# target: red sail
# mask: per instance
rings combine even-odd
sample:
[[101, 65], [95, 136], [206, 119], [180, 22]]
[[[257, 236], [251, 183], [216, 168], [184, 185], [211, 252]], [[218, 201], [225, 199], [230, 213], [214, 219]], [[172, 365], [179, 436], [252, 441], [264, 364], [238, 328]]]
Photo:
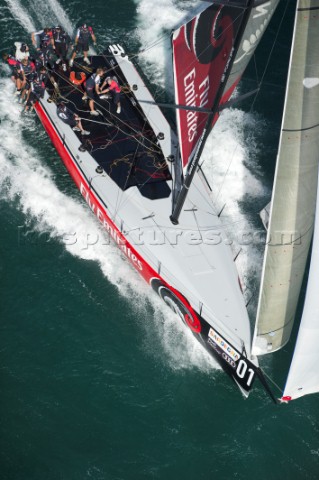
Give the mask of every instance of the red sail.
[[[222, 91], [220, 89], [225, 79], [224, 73], [232, 57], [234, 43], [241, 23], [243, 12], [242, 8], [217, 5], [213, 4], [186, 24], [174, 32], [173, 39], [173, 49], [175, 92], [176, 104], [199, 108], [212, 109], [216, 101], [220, 101]], [[196, 148], [207, 121], [208, 114], [196, 111], [177, 109], [177, 119], [182, 165], [186, 167]]]

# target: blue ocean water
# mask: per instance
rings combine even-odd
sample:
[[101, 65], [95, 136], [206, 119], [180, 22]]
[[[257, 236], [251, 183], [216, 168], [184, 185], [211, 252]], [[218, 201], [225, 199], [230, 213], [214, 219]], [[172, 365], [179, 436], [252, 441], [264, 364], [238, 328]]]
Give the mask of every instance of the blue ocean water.
[[[284, 476], [296, 480], [319, 479], [319, 432], [317, 395], [306, 397], [288, 405], [274, 406], [258, 384], [246, 401], [167, 308], [160, 302], [105, 237], [73, 184], [38, 120], [33, 117], [20, 117], [19, 106], [12, 100], [12, 87], [5, 68], [1, 64], [0, 131], [0, 215], [1, 219], [0, 270], [1, 315], [0, 478], [4, 480], [53, 480], [222, 479], [242, 479], [279, 480]], [[263, 82], [264, 87], [253, 106], [248, 102], [223, 114], [205, 149], [205, 171], [213, 187], [217, 203], [227, 203], [228, 226], [245, 233], [249, 229], [261, 229], [257, 213], [269, 200], [277, 147], [295, 1], [283, 1], [242, 83], [242, 92], [254, 88], [277, 37], [276, 49], [270, 59]], [[170, 29], [197, 1], [165, 0], [130, 0], [88, 3], [81, 1], [0, 0], [1, 51], [10, 50], [15, 40], [29, 41], [30, 32], [58, 22], [71, 33], [79, 22], [85, 20], [95, 28], [99, 50], [114, 40], [125, 42], [133, 52], [144, 46], [152, 46], [138, 59], [159, 98], [165, 91], [166, 43]], [[257, 244], [243, 250], [240, 262], [243, 278], [253, 297], [250, 307], [253, 315], [263, 248]], [[262, 368], [282, 387], [293, 347], [291, 342], [280, 352], [261, 361]]]

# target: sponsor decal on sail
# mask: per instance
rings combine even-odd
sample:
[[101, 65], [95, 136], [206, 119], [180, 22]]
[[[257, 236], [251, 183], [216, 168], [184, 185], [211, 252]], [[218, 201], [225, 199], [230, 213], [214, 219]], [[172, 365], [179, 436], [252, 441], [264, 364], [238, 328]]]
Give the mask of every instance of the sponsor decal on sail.
[[[233, 47], [240, 23], [241, 13], [237, 8], [217, 5], [212, 5], [205, 10], [175, 32], [173, 38], [174, 73], [176, 104], [199, 108], [212, 109], [215, 103], [220, 86], [224, 81], [224, 75], [233, 54]], [[208, 113], [180, 109], [176, 112], [183, 168], [187, 166], [195, 151], [208, 119]]]
[[269, 1], [261, 5], [254, 8], [252, 17], [246, 30], [246, 34], [243, 39], [236, 59], [235, 58], [234, 64], [239, 63], [244, 57], [252, 55], [267, 26], [269, 22], [272, 17], [274, 10], [278, 2], [274, 1]]

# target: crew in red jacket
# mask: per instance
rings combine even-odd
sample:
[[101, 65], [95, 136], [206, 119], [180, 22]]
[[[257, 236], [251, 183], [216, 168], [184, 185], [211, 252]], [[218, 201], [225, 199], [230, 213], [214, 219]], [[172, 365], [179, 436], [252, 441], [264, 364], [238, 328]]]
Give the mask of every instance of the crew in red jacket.
[[[100, 94], [101, 94], [100, 98], [102, 99], [104, 94], [110, 92], [112, 93], [114, 103], [117, 105], [117, 114], [121, 113], [120, 95], [121, 89], [119, 85], [115, 79], [110, 77], [107, 77], [102, 86]], [[104, 89], [104, 85], [108, 85], [108, 88]]]
[[8, 63], [8, 64], [11, 69], [11, 79], [15, 85], [16, 87], [16, 95], [20, 95], [21, 93], [22, 83], [24, 78], [21, 69], [21, 65], [19, 61], [13, 56], [5, 52], [2, 56], [3, 60]]

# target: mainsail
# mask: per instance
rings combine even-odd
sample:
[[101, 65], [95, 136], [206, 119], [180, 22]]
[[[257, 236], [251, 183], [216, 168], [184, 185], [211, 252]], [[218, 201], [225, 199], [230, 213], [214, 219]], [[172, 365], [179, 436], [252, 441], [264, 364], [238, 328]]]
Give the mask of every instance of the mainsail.
[[[173, 50], [176, 103], [192, 107], [200, 107], [211, 110], [215, 102], [220, 86], [224, 71], [232, 53], [233, 44], [237, 35], [243, 13], [243, 8], [227, 7], [220, 5], [209, 4], [209, 7], [175, 32], [173, 36]], [[195, 149], [207, 122], [208, 114], [195, 111], [177, 110], [177, 116], [181, 154], [183, 167], [186, 167]]]
[[[253, 345], [253, 353], [259, 355], [277, 350], [287, 343], [290, 336], [304, 273], [313, 230], [316, 201], [319, 154], [319, 57], [318, 53], [319, 37], [319, 0], [298, 0], [284, 112], [271, 206], [260, 293]], [[307, 350], [312, 348], [307, 345]]]
[[[319, 275], [319, 193], [317, 189], [317, 201], [313, 242], [310, 267], [304, 308], [294, 354], [282, 400], [288, 401], [312, 393], [319, 392], [318, 346], [319, 336], [319, 297], [318, 293]], [[306, 91], [313, 101], [312, 114], [313, 127], [308, 132], [312, 145], [312, 152], [315, 158], [319, 159], [319, 0], [299, 0], [297, 8], [297, 30], [302, 29], [307, 37], [309, 44], [317, 54], [307, 59], [307, 68], [303, 83]]]
[[[266, 27], [274, 12], [279, 0], [219, 0], [213, 3], [206, 1], [207, 8], [188, 22], [175, 31], [173, 35], [173, 56], [176, 105], [187, 106], [190, 110], [180, 109], [176, 110], [181, 163], [185, 176], [183, 187], [179, 192], [171, 219], [173, 223], [178, 223], [178, 219], [206, 140], [214, 123], [218, 117], [219, 109], [231, 96], [260, 40]], [[197, 110], [206, 109], [202, 112]]]
[[[244, 71], [270, 19], [279, 0], [252, 2], [248, 0], [238, 0], [234, 2], [207, 2], [207, 8], [187, 23], [175, 31], [173, 35], [173, 56], [176, 104], [212, 110], [216, 102], [223, 103], [228, 100]], [[196, 111], [190, 111], [179, 109], [177, 113], [177, 120], [181, 154], [183, 167], [187, 167], [189, 160], [194, 153], [207, 121], [209, 114]], [[242, 37], [239, 47], [234, 51], [236, 40], [241, 33]], [[248, 20], [244, 15], [248, 8], [252, 8]], [[227, 68], [231, 65], [232, 60], [234, 60], [231, 70], [226, 77]], [[245, 30], [241, 32], [240, 27], [245, 21]], [[256, 2], [258, 6], [253, 7]]]

